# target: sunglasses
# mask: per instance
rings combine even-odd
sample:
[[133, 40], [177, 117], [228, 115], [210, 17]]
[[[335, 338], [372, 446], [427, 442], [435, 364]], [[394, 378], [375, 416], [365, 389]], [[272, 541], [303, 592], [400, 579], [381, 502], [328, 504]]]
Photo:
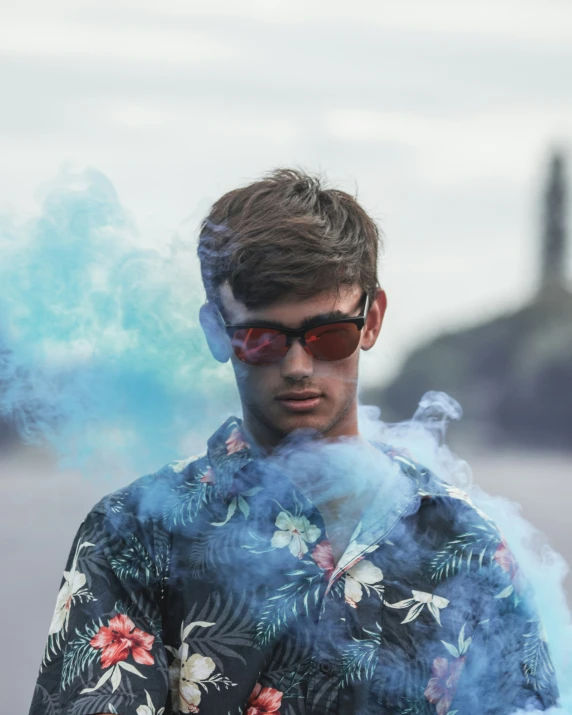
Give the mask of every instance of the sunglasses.
[[299, 339], [304, 350], [314, 358], [324, 361], [335, 361], [349, 357], [358, 347], [361, 331], [364, 327], [368, 308], [368, 297], [366, 294], [362, 315], [320, 323], [298, 330], [280, 329], [260, 324], [252, 324], [224, 325], [226, 332], [230, 339], [235, 355], [243, 362], [249, 365], [264, 366], [278, 362], [286, 355], [294, 339]]

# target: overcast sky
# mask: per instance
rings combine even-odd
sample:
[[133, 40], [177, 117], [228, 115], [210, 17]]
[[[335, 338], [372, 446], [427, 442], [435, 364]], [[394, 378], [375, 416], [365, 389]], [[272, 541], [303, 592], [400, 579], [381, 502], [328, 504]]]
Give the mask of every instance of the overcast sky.
[[383, 227], [387, 246], [381, 280], [389, 292], [390, 310], [380, 344], [364, 363], [366, 380], [387, 378], [407, 349], [425, 337], [519, 304], [534, 289], [539, 196], [548, 150], [553, 143], [568, 147], [572, 136], [572, 5], [568, 0], [424, 1], [273, 1], [120, 0], [23, 2], [0, 9], [0, 206], [20, 212], [34, 210], [37, 189], [54, 178], [63, 162], [97, 167], [113, 181], [124, 204], [142, 225], [155, 225], [157, 240], [164, 240], [190, 214], [198, 216], [222, 192], [279, 165], [295, 165], [323, 172], [346, 189], [354, 190]]
[[[98, 168], [115, 184], [121, 200], [148, 234], [163, 242], [191, 215], [195, 221], [221, 193], [276, 166], [295, 165], [323, 173], [358, 196], [384, 229], [387, 247], [381, 274], [391, 305], [379, 345], [364, 358], [366, 380], [387, 379], [408, 349], [427, 337], [519, 305], [535, 288], [540, 193], [550, 146], [572, 144], [572, 3], [568, 0], [277, 0], [191, 0], [5, 0], [0, 5], [0, 210], [23, 216], [39, 210], [38, 192], [56, 177], [63, 162]], [[26, 712], [64, 559], [79, 522], [98, 494], [110, 490], [110, 484], [52, 475], [42, 454], [36, 465], [19, 458], [3, 466], [0, 506], [4, 541], [2, 573], [19, 573], [17, 588], [3, 589], [4, 634], [10, 658], [0, 674], [6, 712]], [[528, 454], [519, 464], [509, 460], [499, 473], [487, 466], [482, 469], [496, 493], [528, 498], [525, 514], [537, 521], [563, 550], [568, 543], [565, 492], [545, 479], [553, 473], [559, 486], [566, 467], [532, 462]]]

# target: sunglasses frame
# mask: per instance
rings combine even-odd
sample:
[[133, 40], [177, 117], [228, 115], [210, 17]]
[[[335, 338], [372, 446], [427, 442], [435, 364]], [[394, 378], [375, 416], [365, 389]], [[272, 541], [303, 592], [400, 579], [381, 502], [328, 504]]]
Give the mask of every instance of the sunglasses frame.
[[[254, 328], [259, 329], [268, 329], [273, 330], [286, 336], [286, 352], [290, 349], [293, 339], [298, 338], [303, 348], [313, 357], [319, 360], [309, 350], [306, 343], [305, 336], [308, 332], [317, 328], [331, 325], [352, 323], [361, 331], [365, 325], [369, 307], [369, 297], [366, 292], [364, 306], [362, 314], [358, 316], [350, 316], [330, 321], [319, 321], [304, 328], [296, 329], [278, 328], [274, 325], [266, 324], [264, 322], [258, 323], [226, 324], [221, 314], [222, 323], [229, 339], [232, 341], [235, 331]], [[361, 302], [364, 302], [363, 296]]]

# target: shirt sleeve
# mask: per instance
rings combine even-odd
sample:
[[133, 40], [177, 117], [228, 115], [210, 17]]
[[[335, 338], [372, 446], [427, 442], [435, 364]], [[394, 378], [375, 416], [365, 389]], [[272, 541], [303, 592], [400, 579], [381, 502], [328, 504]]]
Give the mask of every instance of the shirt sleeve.
[[162, 715], [168, 696], [168, 671], [166, 655], [162, 640], [161, 587], [166, 560], [146, 546], [143, 534], [146, 529], [134, 519], [123, 520], [119, 529], [111, 512], [96, 507], [83, 522], [73, 543], [59, 591], [29, 715], [92, 715], [96, 713], [116, 713], [120, 715]]

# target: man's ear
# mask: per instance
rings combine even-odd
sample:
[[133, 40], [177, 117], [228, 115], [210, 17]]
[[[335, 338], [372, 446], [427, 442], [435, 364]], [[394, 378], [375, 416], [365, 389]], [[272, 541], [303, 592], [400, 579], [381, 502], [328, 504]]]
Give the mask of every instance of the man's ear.
[[211, 353], [216, 360], [222, 363], [226, 362], [230, 359], [232, 350], [229, 339], [224, 330], [224, 326], [218, 309], [212, 303], [206, 303], [201, 306], [199, 313], [199, 320], [207, 341]]
[[387, 295], [382, 289], [378, 289], [374, 300], [369, 310], [363, 332], [361, 349], [368, 350], [374, 346], [380, 332], [387, 307]]

